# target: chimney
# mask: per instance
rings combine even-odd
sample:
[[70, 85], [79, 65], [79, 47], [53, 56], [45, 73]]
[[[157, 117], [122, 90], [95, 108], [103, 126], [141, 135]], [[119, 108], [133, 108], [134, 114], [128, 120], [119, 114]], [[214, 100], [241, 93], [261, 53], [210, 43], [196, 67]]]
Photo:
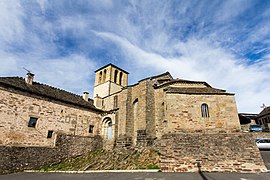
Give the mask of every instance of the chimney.
[[83, 98], [85, 101], [89, 101], [88, 100], [89, 93], [85, 91], [84, 93], [83, 91]]
[[34, 74], [33, 74], [29, 72], [28, 72], [26, 76], [25, 81], [27, 84], [32, 85], [34, 77]]

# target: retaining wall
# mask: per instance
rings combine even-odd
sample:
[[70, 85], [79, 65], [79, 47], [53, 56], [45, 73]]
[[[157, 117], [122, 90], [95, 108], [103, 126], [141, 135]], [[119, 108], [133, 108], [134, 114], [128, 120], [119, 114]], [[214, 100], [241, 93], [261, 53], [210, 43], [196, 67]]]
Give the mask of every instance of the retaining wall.
[[80, 155], [97, 149], [102, 147], [102, 141], [99, 136], [91, 137], [85, 137], [66, 135], [60, 134], [62, 135], [57, 135], [55, 143], [55, 147], [24, 147], [4, 146], [0, 146], [0, 174], [14, 173], [15, 172], [22, 171], [26, 169], [36, 169], [42, 166], [50, 164], [59, 162], [64, 159]]
[[162, 136], [159, 147], [161, 154], [161, 159], [160, 166], [163, 172], [187, 172], [206, 171], [211, 172], [215, 171], [222, 172], [261, 172], [266, 170], [266, 168], [254, 140], [253, 134], [245, 134], [241, 133], [233, 134], [195, 134], [169, 134]]

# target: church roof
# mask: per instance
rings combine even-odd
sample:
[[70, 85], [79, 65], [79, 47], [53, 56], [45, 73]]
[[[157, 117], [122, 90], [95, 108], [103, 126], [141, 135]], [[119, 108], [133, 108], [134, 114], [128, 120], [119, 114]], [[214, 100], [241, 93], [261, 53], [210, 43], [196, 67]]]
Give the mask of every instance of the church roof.
[[107, 68], [105, 67], [111, 66], [124, 72], [127, 74], [128, 74], [130, 73], [122, 69], [111, 63], [108, 64], [96, 70], [95, 73], [102, 69]]
[[159, 85], [156, 85], [155, 88], [160, 88], [170, 85], [178, 83], [187, 84], [202, 84], [206, 86], [207, 87], [211, 87], [209, 84], [203, 81], [193, 81], [181, 79], [171, 79], [171, 80], [166, 82]]
[[270, 115], [270, 106], [269, 106], [265, 108], [259, 113], [260, 114], [256, 117], [258, 118], [262, 117], [266, 115]]
[[21, 77], [0, 77], [0, 86], [8, 88], [12, 88], [19, 91], [23, 92], [27, 92], [31, 94], [43, 97], [50, 99], [77, 106], [98, 111], [103, 111], [98, 109], [93, 105], [93, 100], [88, 101], [88, 102], [83, 99], [82, 96], [77, 95], [70, 92], [47, 85], [36, 82], [32, 82], [34, 83], [32, 85], [28, 85], [25, 81], [25, 79]]
[[169, 76], [170, 79], [173, 79], [170, 73], [168, 72], [167, 72], [157, 75], [145, 78], [139, 81], [139, 82], [150, 79], [154, 79], [159, 78], [165, 76]]
[[210, 87], [196, 88], [198, 87], [167, 87], [169, 88], [165, 88], [164, 91], [168, 92], [166, 93], [171, 93], [188, 94], [215, 94], [224, 95], [222, 94], [227, 95], [235, 95], [231, 93], [227, 93], [225, 90], [217, 89]]

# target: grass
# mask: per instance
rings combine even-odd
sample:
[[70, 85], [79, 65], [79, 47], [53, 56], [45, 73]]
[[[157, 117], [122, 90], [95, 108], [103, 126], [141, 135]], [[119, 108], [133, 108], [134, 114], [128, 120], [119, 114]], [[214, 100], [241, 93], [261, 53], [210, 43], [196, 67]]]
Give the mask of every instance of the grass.
[[113, 169], [117, 170], [146, 169], [160, 169], [158, 165], [159, 161], [159, 157], [160, 155], [159, 151], [152, 149], [148, 149], [137, 151], [139, 150], [112, 151], [109, 151], [101, 149], [96, 151], [95, 151], [76, 157], [67, 159], [59, 163], [45, 166], [40, 169], [42, 171], [73, 171], [96, 170], [113, 170]]

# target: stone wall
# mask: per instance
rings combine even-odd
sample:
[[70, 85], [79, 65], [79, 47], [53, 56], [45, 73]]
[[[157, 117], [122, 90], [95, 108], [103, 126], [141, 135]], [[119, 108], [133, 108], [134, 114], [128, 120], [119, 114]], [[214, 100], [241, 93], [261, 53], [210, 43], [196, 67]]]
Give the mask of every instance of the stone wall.
[[[25, 92], [1, 90], [0, 88], [0, 145], [17, 146], [53, 146], [54, 144], [53, 138], [47, 138], [48, 132], [49, 131], [73, 135], [86, 136], [93, 136], [99, 134], [101, 115], [94, 111], [70, 105], [44, 98], [39, 97]], [[39, 118], [35, 127], [28, 127], [28, 123], [31, 117]], [[89, 133], [89, 125], [95, 126], [94, 127], [93, 133]]]
[[97, 94], [98, 96], [103, 98], [104, 97], [108, 96], [109, 95], [109, 91], [111, 83], [112, 82], [108, 81], [103, 83], [102, 83], [95, 86], [94, 89], [93, 93], [93, 97], [96, 97]]
[[161, 157], [160, 168], [165, 172], [194, 172], [199, 170], [198, 164], [201, 171], [207, 171], [211, 172], [215, 171], [224, 172], [258, 172], [265, 171], [267, 167], [265, 167], [259, 151], [256, 145], [252, 134], [245, 134], [241, 133], [235, 134], [198, 134], [185, 133], [181, 134], [169, 134], [162, 136], [159, 146]]
[[66, 158], [77, 156], [97, 149], [102, 148], [102, 141], [99, 136], [91, 137], [85, 137], [65, 135], [57, 135], [56, 142], [56, 146], [52, 148], [53, 147], [18, 147], [4, 146], [0, 146], [0, 174], [12, 173], [25, 170], [26, 169], [36, 169], [42, 166], [47, 165], [54, 163], [57, 163]]
[[249, 132], [249, 134], [252, 134], [255, 140], [256, 137], [257, 138], [270, 138], [270, 132]]
[[[222, 133], [227, 132], [232, 133], [240, 131], [240, 125], [237, 110], [236, 104], [233, 95], [224, 95], [186, 94], [174, 94], [166, 94], [165, 106], [165, 118], [167, 121], [167, 133], [195, 132], [218, 133]], [[209, 117], [202, 117], [201, 106], [205, 102], [208, 106], [209, 113]]]

